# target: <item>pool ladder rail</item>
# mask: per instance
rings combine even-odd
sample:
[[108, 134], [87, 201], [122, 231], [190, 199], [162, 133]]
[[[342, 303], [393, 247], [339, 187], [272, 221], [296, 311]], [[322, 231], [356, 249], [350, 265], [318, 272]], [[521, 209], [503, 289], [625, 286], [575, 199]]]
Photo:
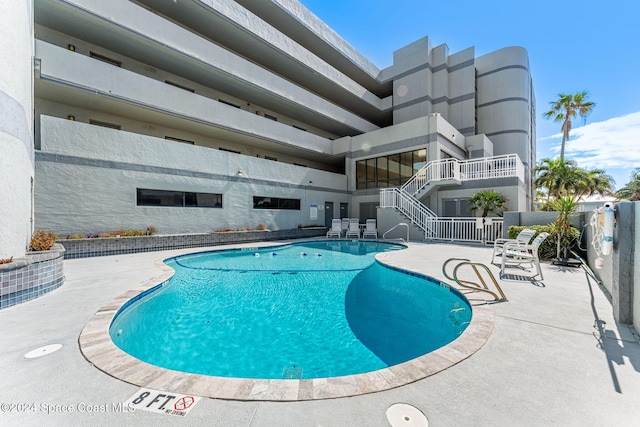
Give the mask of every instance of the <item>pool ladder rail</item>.
[[408, 224], [403, 222], [400, 222], [390, 229], [386, 231], [383, 235], [382, 239], [387, 239], [387, 234], [399, 227], [402, 226], [406, 227], [406, 240], [400, 238], [401, 241], [402, 239], [405, 243], [409, 241], [409, 237], [410, 233]]
[[[442, 267], [443, 275], [448, 279], [453, 281], [461, 287], [475, 291], [487, 293], [493, 297], [493, 301], [488, 302], [499, 302], [508, 301], [508, 300], [490, 269], [484, 264], [476, 262], [472, 262], [468, 259], [460, 258], [450, 258], [445, 261]], [[458, 278], [458, 271], [460, 268], [470, 266], [473, 270], [480, 283], [474, 282], [467, 280], [462, 280]], [[492, 282], [497, 292], [490, 290], [478, 267], [482, 267]], [[446, 268], [449, 263], [455, 261], [460, 261], [454, 268], [452, 274], [453, 278], [447, 274]]]

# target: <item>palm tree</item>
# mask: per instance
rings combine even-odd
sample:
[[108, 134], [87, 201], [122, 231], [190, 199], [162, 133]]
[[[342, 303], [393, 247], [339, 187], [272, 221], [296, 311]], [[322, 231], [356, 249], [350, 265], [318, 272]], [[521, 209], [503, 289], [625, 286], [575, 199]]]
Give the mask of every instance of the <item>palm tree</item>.
[[535, 169], [537, 176], [535, 180], [535, 186], [546, 189], [547, 202], [546, 205], [548, 211], [550, 208], [550, 203], [551, 199], [557, 199], [563, 196], [569, 195], [577, 197], [598, 194], [605, 195], [610, 194], [614, 180], [601, 169], [586, 170], [579, 167], [575, 161], [569, 160], [544, 158], [541, 162]]
[[483, 210], [482, 217], [486, 217], [491, 212], [499, 213], [500, 211], [504, 210], [508, 201], [507, 197], [495, 190], [483, 190], [472, 195], [469, 200], [469, 211]]
[[563, 134], [561, 149], [560, 159], [564, 161], [565, 143], [569, 138], [569, 134], [572, 127], [572, 120], [578, 115], [585, 120], [595, 106], [595, 102], [585, 101], [588, 96], [586, 90], [575, 94], [558, 94], [558, 100], [550, 102], [551, 106], [550, 110], [544, 113], [544, 117], [548, 119], [552, 117], [555, 122], [562, 122], [561, 130]]
[[627, 185], [619, 190], [615, 194], [617, 198], [623, 199], [627, 199], [631, 201], [640, 201], [640, 168], [636, 168], [631, 174], [630, 181]]
[[606, 171], [597, 168], [586, 171], [586, 177], [587, 179], [585, 188], [582, 190], [585, 190], [582, 196], [586, 195], [591, 196], [595, 194], [606, 195], [610, 195], [615, 181], [612, 177], [606, 174]]
[[558, 259], [567, 258], [567, 253], [573, 242], [571, 235], [571, 219], [578, 206], [577, 198], [569, 196], [561, 196], [553, 201], [551, 204], [552, 209], [558, 212], [558, 216], [552, 226], [552, 228], [557, 237], [557, 249], [556, 256]]
[[545, 158], [541, 162], [535, 169], [537, 176], [535, 180], [535, 186], [547, 189], [547, 209], [549, 209], [549, 205], [551, 198], [556, 199], [568, 192], [573, 191], [585, 181], [585, 176], [578, 167], [576, 162], [572, 160], [555, 159]]

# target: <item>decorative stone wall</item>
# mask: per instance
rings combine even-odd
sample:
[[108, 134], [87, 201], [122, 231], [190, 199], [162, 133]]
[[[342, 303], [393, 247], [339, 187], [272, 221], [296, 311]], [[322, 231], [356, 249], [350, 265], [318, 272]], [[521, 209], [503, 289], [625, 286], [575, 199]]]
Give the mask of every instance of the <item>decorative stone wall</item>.
[[64, 281], [64, 272], [63, 263], [65, 248], [57, 243], [51, 250], [42, 252], [29, 252], [22, 258], [17, 259], [12, 263], [0, 265], [0, 309], [24, 302], [41, 296], [61, 286]]
[[108, 238], [95, 238], [60, 240], [58, 243], [62, 244], [66, 250], [64, 257], [69, 259], [132, 253], [158, 251], [174, 249], [191, 248], [251, 242], [306, 238], [322, 236], [326, 234], [327, 229], [323, 227], [316, 228], [267, 231], [228, 232], [212, 233], [164, 235], [132, 237]]

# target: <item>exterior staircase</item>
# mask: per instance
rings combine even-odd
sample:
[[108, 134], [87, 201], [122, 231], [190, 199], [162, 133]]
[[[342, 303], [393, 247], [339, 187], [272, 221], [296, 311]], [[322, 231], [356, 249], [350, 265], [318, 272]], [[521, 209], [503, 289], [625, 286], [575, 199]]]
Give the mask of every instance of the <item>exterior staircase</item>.
[[431, 210], [420, 201], [441, 186], [459, 185], [463, 182], [468, 181], [510, 177], [517, 177], [524, 182], [524, 165], [516, 154], [498, 156], [466, 160], [446, 159], [432, 161], [427, 163], [419, 170], [401, 187], [386, 188], [380, 189], [380, 208], [394, 208], [404, 215], [410, 222], [425, 231], [425, 238], [436, 237], [439, 233], [437, 223], [440, 218]]

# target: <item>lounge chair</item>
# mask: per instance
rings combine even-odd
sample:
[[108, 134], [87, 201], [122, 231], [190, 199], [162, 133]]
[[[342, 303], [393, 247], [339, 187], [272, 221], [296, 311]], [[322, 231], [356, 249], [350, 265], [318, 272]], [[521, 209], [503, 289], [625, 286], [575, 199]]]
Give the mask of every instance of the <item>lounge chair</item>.
[[342, 236], [341, 225], [341, 220], [339, 219], [333, 219], [331, 229], [326, 233], [326, 237], [329, 238], [339, 238]]
[[534, 236], [537, 231], [530, 229], [523, 229], [516, 237], [515, 239], [505, 239], [499, 238], [494, 241], [494, 245], [491, 263], [494, 264], [496, 255], [502, 255], [505, 244], [514, 242], [519, 243], [525, 246], [529, 243]]
[[363, 233], [362, 237], [365, 238], [376, 238], [378, 237], [376, 224], [376, 220], [374, 219], [367, 219], [366, 222], [366, 227]]
[[360, 234], [359, 221], [358, 219], [352, 219], [354, 218], [350, 219], [349, 220], [349, 227], [346, 233], [346, 237], [349, 238], [360, 238]]
[[349, 227], [349, 218], [342, 218], [341, 221], [341, 226], [342, 236], [345, 237]]
[[539, 248], [541, 244], [549, 235], [549, 233], [543, 232], [536, 237], [530, 245], [523, 245], [517, 242], [506, 242], [503, 249], [500, 276], [503, 277], [506, 265], [513, 265], [530, 264], [536, 268], [537, 274], [531, 277], [540, 276], [540, 280], [543, 280], [543, 277], [539, 260]]

